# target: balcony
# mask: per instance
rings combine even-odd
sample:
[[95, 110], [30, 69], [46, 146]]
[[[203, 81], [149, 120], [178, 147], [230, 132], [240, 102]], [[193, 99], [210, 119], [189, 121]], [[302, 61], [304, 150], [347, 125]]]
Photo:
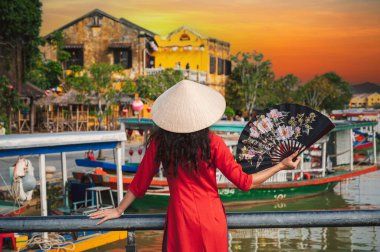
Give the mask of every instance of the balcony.
[[[184, 77], [190, 80], [204, 84], [206, 84], [207, 80], [207, 72], [190, 70], [182, 69], [175, 69], [181, 71]], [[145, 71], [147, 75], [153, 75], [158, 73], [164, 70], [164, 68], [146, 68]]]

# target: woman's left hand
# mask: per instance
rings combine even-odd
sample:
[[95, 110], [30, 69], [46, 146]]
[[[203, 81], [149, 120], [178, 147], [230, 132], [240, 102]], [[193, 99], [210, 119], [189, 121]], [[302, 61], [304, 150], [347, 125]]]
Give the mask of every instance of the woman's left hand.
[[298, 152], [298, 151], [288, 157], [282, 160], [281, 163], [284, 167], [283, 169], [293, 169], [297, 168], [298, 165], [301, 159], [299, 156], [297, 158]]
[[110, 219], [120, 218], [121, 214], [117, 209], [118, 208], [114, 208], [112, 209], [102, 209], [88, 215], [90, 218], [91, 219], [102, 219], [96, 224], [98, 225]]

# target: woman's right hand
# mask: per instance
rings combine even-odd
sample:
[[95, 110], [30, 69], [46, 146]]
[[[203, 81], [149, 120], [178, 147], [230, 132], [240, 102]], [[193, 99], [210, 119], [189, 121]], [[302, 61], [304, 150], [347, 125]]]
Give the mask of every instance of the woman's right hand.
[[119, 208], [114, 208], [112, 209], [102, 209], [88, 215], [90, 219], [102, 219], [95, 225], [98, 225], [110, 219], [114, 219], [118, 218], [123, 214], [117, 209]]
[[283, 169], [296, 169], [301, 159], [298, 155], [299, 154], [298, 151], [288, 157], [284, 159], [280, 162], [283, 166]]

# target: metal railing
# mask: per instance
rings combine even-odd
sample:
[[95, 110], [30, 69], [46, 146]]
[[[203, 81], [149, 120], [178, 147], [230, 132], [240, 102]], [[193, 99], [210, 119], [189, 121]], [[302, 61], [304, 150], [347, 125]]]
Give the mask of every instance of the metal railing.
[[[164, 230], [165, 214], [126, 214], [117, 219], [110, 220], [100, 225], [95, 224], [99, 221], [90, 219], [86, 216], [48, 216], [6, 217], [0, 218], [0, 233], [19, 232], [57, 232], [80, 231], [95, 231], [128, 230], [128, 234], [126, 251], [136, 251], [135, 238], [134, 230]], [[243, 213], [227, 213], [228, 229], [270, 228], [293, 228], [316, 227], [380, 226], [380, 210], [349, 210], [347, 211], [308, 211], [286, 212], [265, 212]]]
[[[355, 226], [380, 226], [380, 210], [352, 210], [347, 211], [308, 211], [286, 212], [264, 212], [242, 213], [227, 213], [227, 221], [229, 229], [266, 228], [311, 227], [332, 227]], [[85, 231], [116, 230], [163, 230], [165, 218], [165, 214], [126, 214], [117, 219], [110, 220], [100, 225], [95, 224], [99, 221], [90, 219], [86, 216], [39, 216], [17, 217], [4, 217], [0, 218], [0, 233], [17, 232], [46, 232]]]

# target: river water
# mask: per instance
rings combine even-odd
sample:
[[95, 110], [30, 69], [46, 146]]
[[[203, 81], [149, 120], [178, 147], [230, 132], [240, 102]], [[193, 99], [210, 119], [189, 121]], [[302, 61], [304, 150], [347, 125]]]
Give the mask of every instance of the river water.
[[[380, 227], [341, 227], [337, 228], [295, 228], [261, 229], [229, 230], [230, 244], [230, 251], [324, 251], [380, 251]], [[232, 212], [275, 211], [335, 210], [376, 209], [380, 209], [380, 171], [375, 172], [342, 182], [337, 185], [334, 190], [317, 196], [304, 199], [283, 202], [275, 204], [258, 205], [254, 205], [242, 207], [227, 207], [226, 210]], [[136, 233], [137, 244], [139, 252], [153, 252], [160, 251], [163, 231], [142, 231]], [[124, 251], [125, 241], [120, 241], [90, 251]], [[163, 212], [166, 210], [152, 210], [148, 212]]]

